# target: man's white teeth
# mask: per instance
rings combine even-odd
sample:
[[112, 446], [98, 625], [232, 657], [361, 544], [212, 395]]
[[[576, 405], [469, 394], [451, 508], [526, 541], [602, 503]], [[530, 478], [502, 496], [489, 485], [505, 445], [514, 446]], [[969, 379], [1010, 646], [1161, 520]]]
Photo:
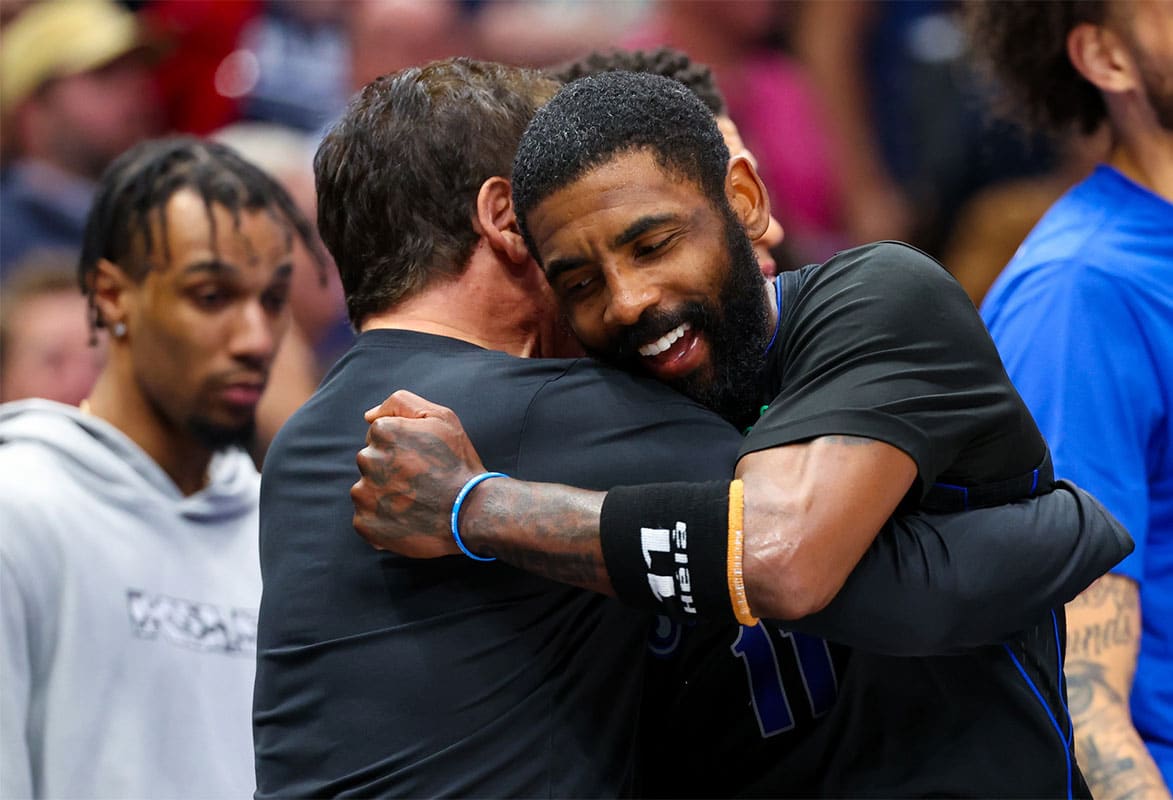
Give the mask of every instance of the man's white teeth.
[[639, 348], [638, 351], [642, 356], [649, 357], [655, 356], [667, 350], [689, 330], [691, 326], [686, 322], [662, 336], [657, 340]]

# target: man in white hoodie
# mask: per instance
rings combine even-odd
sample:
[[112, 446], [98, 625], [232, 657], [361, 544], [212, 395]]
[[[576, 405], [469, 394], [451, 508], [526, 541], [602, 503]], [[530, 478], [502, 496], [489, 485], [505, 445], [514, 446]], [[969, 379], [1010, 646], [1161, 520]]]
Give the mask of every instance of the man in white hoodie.
[[78, 272], [94, 325], [110, 330], [109, 359], [88, 400], [76, 407], [35, 399], [0, 406], [0, 669], [0, 797], [246, 797], [254, 790], [250, 716], [260, 579], [256, 553], [259, 476], [244, 449], [273, 356], [287, 325], [293, 235], [312, 243], [307, 223], [278, 183], [222, 145], [180, 138], [140, 144], [114, 162], [103, 177], [88, 223]]

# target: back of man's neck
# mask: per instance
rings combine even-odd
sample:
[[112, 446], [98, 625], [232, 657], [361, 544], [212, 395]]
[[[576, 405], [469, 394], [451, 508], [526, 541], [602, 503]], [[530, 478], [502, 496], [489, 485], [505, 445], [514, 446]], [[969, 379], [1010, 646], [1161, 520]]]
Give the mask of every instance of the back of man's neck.
[[386, 312], [368, 318], [360, 328], [361, 332], [379, 329], [405, 330], [451, 338], [467, 342], [486, 349], [499, 351], [520, 357], [533, 357], [537, 355], [536, 348], [538, 337], [536, 333], [517, 330], [511, 332], [488, 330], [476, 325], [468, 324], [457, 318], [442, 320], [437, 317], [407, 313]]
[[408, 330], [462, 340], [482, 347], [520, 357], [540, 356], [541, 325], [527, 303], [516, 298], [471, 287], [461, 278], [439, 284], [397, 304], [393, 308], [368, 316], [361, 324], [360, 331], [379, 329]]

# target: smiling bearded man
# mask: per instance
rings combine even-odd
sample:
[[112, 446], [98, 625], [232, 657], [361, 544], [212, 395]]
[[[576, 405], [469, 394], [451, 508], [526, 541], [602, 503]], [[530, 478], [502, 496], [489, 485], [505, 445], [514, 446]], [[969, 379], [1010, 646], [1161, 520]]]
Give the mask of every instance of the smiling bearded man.
[[[464, 547], [685, 620], [736, 620], [743, 624], [732, 646], [751, 685], [750, 701], [713, 704], [662, 729], [677, 754], [677, 787], [702, 794], [890, 795], [951, 794], [1056, 796], [1087, 793], [1063, 731], [1062, 608], [1031, 615], [1007, 641], [976, 638], [964, 650], [904, 645], [933, 621], [936, 602], [911, 603], [901, 615], [868, 618], [875, 637], [856, 636], [857, 650], [792, 636], [823, 623], [886, 519], [900, 509], [948, 510], [1009, 503], [1054, 488], [1046, 446], [1007, 377], [972, 304], [940, 265], [907, 245], [883, 243], [843, 252], [833, 259], [756, 285], [774, 333], [748, 338], [766, 366], [744, 389], [754, 399], [773, 398], [742, 447], [734, 482], [621, 487], [602, 494], [486, 476], [451, 414], [402, 394], [375, 411], [401, 417], [376, 420], [359, 462], [365, 478], [353, 489], [360, 532], [380, 546], [414, 556], [449, 554], [459, 525]], [[761, 237], [768, 224], [768, 198], [750, 162], [730, 156], [711, 114], [681, 85], [654, 76], [613, 73], [571, 83], [540, 111], [522, 138], [514, 170], [514, 200], [523, 230], [579, 340], [598, 353], [638, 350], [641, 371], [719, 395], [719, 327], [681, 310], [718, 301], [739, 260], [729, 255], [730, 216], [743, 239]], [[958, 580], [978, 588], [1002, 578], [979, 548], [970, 558], [951, 553], [942, 563], [964, 564]], [[882, 590], [885, 600], [931, 557], [920, 545], [896, 550], [902, 576]], [[1118, 536], [1116, 559], [1128, 550], [1127, 536], [1087, 497], [1067, 487], [1049, 499], [1074, 498]], [[553, 553], [598, 567], [570, 577], [540, 555]], [[947, 550], [993, 540], [975, 529], [937, 542]], [[758, 617], [787, 620], [781, 648], [766, 638]], [[462, 484], [463, 518], [445, 516]], [[394, 500], [396, 520], [378, 514], [376, 500]], [[1017, 598], [1006, 595], [997, 612], [1016, 614]]]
[[[707, 406], [740, 427], [751, 423], [759, 407], [756, 394], [746, 390], [757, 383], [770, 339], [770, 319], [762, 299], [762, 277], [754, 251], [728, 207], [723, 215], [725, 248], [720, 256], [725, 263], [720, 270], [726, 274], [713, 299], [691, 300], [671, 309], [649, 310], [619, 334], [611, 345], [597, 348], [584, 341], [585, 350], [593, 356], [628, 370], [645, 370], [673, 388]], [[681, 352], [703, 332], [712, 358], [695, 373], [680, 370]]]

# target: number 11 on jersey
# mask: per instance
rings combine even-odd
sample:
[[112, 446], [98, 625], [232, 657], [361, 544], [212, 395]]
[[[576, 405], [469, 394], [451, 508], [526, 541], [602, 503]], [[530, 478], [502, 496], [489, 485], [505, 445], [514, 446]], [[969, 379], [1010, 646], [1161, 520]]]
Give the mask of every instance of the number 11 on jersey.
[[[744, 663], [753, 706], [761, 734], [765, 738], [794, 729], [795, 719], [783, 678], [777, 650], [767, 627], [768, 623], [764, 622], [752, 627], [741, 626], [737, 637], [730, 649]], [[818, 717], [830, 710], [837, 696], [837, 681], [830, 653], [823, 639], [773, 628], [791, 646], [802, 687], [792, 686], [790, 694], [804, 694], [813, 717]]]

